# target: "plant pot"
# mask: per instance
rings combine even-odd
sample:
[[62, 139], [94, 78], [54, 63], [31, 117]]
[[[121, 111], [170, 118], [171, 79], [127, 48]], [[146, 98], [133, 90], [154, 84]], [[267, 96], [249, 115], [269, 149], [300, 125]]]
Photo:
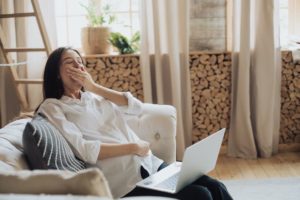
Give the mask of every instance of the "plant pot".
[[109, 42], [110, 33], [110, 29], [111, 28], [102, 26], [100, 27], [83, 27], [81, 30], [81, 38], [82, 48], [85, 54], [110, 54], [112, 51], [112, 47], [110, 43]]

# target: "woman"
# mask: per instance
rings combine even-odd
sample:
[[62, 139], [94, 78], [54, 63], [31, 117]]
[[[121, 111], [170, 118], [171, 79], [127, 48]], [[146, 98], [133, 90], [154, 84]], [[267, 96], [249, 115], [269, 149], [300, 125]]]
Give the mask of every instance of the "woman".
[[135, 188], [135, 184], [142, 179], [152, 174], [166, 166], [164, 162], [152, 154], [148, 142], [142, 141], [130, 128], [127, 124], [124, 116], [129, 115], [137, 115], [142, 112], [143, 104], [128, 92], [118, 92], [104, 87], [95, 83], [86, 71], [84, 67], [82, 58], [76, 49], [62, 47], [52, 52], [48, 59], [45, 67], [43, 88], [44, 92], [44, 100], [37, 111], [46, 114], [49, 121], [59, 129], [62, 134], [70, 144], [76, 156], [80, 158], [91, 166], [100, 168], [103, 172], [109, 183], [113, 195], [116, 199], [123, 196], [144, 195], [149, 195], [173, 197], [181, 199], [191, 199], [191, 197], [198, 199], [232, 199], [223, 184], [206, 176], [204, 176], [192, 184], [188, 186], [176, 194], [170, 194], [143, 189]]

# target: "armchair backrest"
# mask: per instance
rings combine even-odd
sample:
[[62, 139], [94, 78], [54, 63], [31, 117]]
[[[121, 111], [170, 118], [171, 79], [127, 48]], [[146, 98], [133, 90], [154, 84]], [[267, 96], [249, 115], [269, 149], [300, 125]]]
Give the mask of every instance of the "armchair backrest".
[[176, 111], [175, 107], [168, 105], [149, 104], [145, 103], [143, 109], [143, 113], [139, 116], [133, 117], [127, 120], [129, 125], [141, 139], [150, 142], [151, 149], [154, 155], [155, 155], [163, 160], [168, 163], [175, 162], [176, 158]]

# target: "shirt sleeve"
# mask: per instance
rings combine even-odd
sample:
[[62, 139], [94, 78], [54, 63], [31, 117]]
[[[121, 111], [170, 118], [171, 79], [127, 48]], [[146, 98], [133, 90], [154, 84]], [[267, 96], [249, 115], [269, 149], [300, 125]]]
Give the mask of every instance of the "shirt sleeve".
[[58, 105], [53, 102], [47, 102], [47, 99], [40, 107], [38, 111], [44, 114], [48, 119], [60, 132], [68, 142], [70, 144], [73, 151], [75, 155], [84, 161], [90, 164], [94, 164], [97, 162], [99, 153], [100, 153], [101, 142], [96, 140], [85, 140], [79, 128], [73, 123], [66, 119], [64, 114], [59, 105]]
[[138, 115], [142, 113], [143, 111], [143, 103], [132, 95], [130, 92], [124, 92], [123, 94], [128, 100], [128, 105], [124, 106], [120, 106], [119, 109], [122, 112], [126, 114], [134, 115]]

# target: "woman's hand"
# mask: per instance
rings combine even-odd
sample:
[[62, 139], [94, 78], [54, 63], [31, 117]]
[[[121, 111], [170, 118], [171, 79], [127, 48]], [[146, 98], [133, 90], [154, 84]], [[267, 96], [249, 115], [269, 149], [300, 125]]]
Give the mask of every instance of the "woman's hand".
[[70, 67], [66, 70], [71, 78], [88, 91], [92, 92], [107, 99], [120, 106], [128, 105], [128, 101], [127, 97], [124, 96], [122, 92], [117, 91], [107, 88], [95, 83], [92, 78], [90, 74], [86, 71], [82, 64], [81, 66], [75, 67]]
[[126, 155], [137, 155], [143, 157], [148, 155], [151, 154], [151, 151], [149, 147], [149, 143], [141, 140], [136, 143], [114, 144], [116, 143], [101, 143], [101, 149], [98, 156], [98, 160], [101, 160], [109, 158], [121, 156]]
[[151, 153], [150, 148], [150, 146], [148, 142], [143, 141], [139, 141], [139, 142], [135, 144], [135, 149], [134, 154], [135, 154], [142, 157], [149, 155], [150, 151]]
[[95, 83], [91, 76], [86, 70], [83, 66], [82, 66], [78, 68], [70, 67], [67, 70], [67, 71], [72, 79], [75, 81], [87, 90], [90, 91], [94, 88], [95, 84]]

